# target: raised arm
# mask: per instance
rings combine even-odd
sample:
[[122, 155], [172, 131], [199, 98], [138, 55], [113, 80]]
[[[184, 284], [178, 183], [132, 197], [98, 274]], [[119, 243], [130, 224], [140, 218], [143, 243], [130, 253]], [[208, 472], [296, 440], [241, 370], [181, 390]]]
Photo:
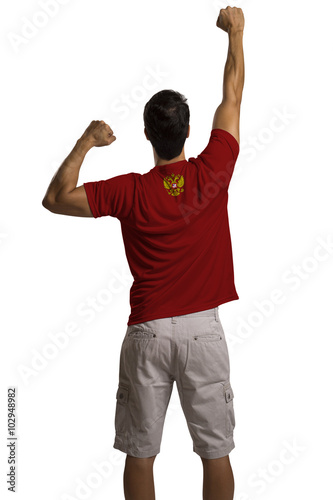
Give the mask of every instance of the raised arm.
[[221, 9], [216, 24], [219, 28], [228, 33], [229, 43], [227, 58], [224, 70], [223, 85], [223, 98], [221, 103], [217, 108], [214, 116], [212, 128], [217, 128], [225, 130], [235, 137], [238, 143], [240, 142], [239, 130], [240, 110], [244, 81], [244, 76], [245, 72], [244, 67], [243, 41], [244, 21], [244, 16], [241, 8], [227, 6], [227, 8]]
[[72, 151], [63, 162], [53, 177], [42, 201], [42, 205], [51, 212], [58, 214], [85, 217], [93, 217], [88, 201], [84, 186], [77, 186], [80, 168], [87, 153], [93, 147], [99, 147], [109, 145], [116, 139], [111, 128], [103, 121], [92, 121], [81, 137], [76, 143]]

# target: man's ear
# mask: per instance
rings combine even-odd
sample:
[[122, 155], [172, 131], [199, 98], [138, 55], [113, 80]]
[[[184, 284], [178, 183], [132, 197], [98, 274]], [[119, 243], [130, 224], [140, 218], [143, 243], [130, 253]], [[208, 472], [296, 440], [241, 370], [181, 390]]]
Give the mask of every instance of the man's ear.
[[147, 140], [149, 140], [146, 130], [146, 128], [144, 128], [144, 133], [146, 137]]
[[187, 139], [189, 137], [190, 133], [190, 124], [188, 127]]

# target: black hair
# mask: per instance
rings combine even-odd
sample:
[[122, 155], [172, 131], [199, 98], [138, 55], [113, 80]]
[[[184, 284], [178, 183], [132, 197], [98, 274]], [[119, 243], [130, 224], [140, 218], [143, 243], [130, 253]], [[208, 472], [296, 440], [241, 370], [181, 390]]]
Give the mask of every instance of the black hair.
[[159, 157], [165, 160], [170, 160], [180, 155], [186, 139], [188, 130], [190, 114], [186, 98], [181, 93], [171, 90], [162, 90], [154, 95], [145, 105], [143, 116], [147, 136]]

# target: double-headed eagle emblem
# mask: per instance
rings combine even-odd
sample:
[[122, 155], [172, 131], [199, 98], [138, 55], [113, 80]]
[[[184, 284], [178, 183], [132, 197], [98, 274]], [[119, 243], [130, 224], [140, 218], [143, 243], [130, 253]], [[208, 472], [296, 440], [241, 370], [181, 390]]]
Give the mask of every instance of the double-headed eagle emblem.
[[184, 179], [183, 175], [177, 174], [178, 175], [172, 174], [163, 178], [164, 187], [167, 189], [168, 194], [172, 195], [173, 196], [177, 196], [182, 192], [184, 191]]

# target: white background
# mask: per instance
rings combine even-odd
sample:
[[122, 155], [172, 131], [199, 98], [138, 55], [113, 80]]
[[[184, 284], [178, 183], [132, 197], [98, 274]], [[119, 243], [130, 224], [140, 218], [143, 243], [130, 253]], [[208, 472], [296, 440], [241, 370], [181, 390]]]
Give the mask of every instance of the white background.
[[[215, 26], [219, 9], [228, 3], [193, 0], [61, 1], [22, 0], [1, 5], [1, 110], [1, 204], [0, 233], [1, 289], [0, 495], [7, 494], [7, 387], [17, 387], [17, 499], [51, 500], [123, 498], [122, 479], [125, 454], [112, 448], [120, 349], [129, 315], [129, 290], [132, 282], [123, 247], [119, 220], [111, 218], [92, 219], [54, 215], [40, 204], [51, 178], [92, 120], [105, 120], [112, 128], [118, 140], [109, 147], [90, 150], [82, 166], [78, 185], [133, 171], [143, 173], [154, 167], [151, 145], [144, 137], [142, 115], [145, 102], [158, 91], [169, 87], [186, 95], [191, 113], [191, 134], [185, 145], [186, 158], [199, 155], [208, 142], [214, 112], [222, 97], [222, 83], [228, 36]], [[244, 1], [230, 5], [242, 7], [244, 14], [245, 85], [241, 110], [241, 149], [229, 192], [229, 214], [233, 248], [236, 286], [240, 299], [218, 307], [228, 340], [236, 422], [234, 437], [236, 446], [230, 455], [236, 483], [235, 500], [314, 498], [327, 498], [331, 489], [332, 408], [331, 387], [333, 231], [332, 224], [332, 10], [330, 2]], [[156, 499], [183, 498], [202, 499], [202, 464], [194, 451], [175, 385], [165, 423], [161, 451], [154, 464]], [[95, 469], [104, 461], [110, 468], [104, 478]], [[57, 348], [54, 340], [56, 333], [68, 345]]]

